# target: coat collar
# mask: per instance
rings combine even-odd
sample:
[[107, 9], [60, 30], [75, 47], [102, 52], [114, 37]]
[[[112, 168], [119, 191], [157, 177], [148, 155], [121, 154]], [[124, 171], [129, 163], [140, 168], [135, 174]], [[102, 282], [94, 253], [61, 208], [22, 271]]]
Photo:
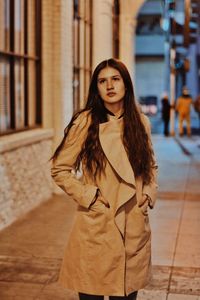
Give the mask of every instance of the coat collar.
[[125, 149], [122, 140], [123, 122], [123, 118], [118, 119], [114, 118], [110, 118], [108, 122], [100, 124], [99, 127], [99, 137], [102, 148], [109, 162], [112, 166], [121, 179], [130, 185], [135, 187], [135, 177]]

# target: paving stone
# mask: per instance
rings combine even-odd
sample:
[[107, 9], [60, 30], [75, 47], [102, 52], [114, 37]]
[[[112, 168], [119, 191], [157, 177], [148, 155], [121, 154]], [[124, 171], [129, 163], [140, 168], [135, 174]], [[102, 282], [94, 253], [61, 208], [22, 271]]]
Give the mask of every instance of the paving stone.
[[0, 281], [0, 299], [3, 300], [35, 300], [35, 297], [40, 293], [43, 288], [43, 285], [41, 284], [36, 284], [20, 282], [4, 282]]
[[150, 283], [146, 286], [146, 290], [162, 291], [166, 291], [167, 292], [169, 284], [169, 280], [171, 269], [171, 267], [167, 266], [162, 266], [154, 265], [152, 268], [152, 277]]
[[141, 290], [138, 294], [137, 300], [166, 300], [167, 298], [167, 293], [163, 291], [153, 291], [145, 290]]
[[60, 268], [61, 263], [61, 259], [54, 259], [35, 257], [16, 257], [0, 256], [0, 281], [7, 282], [16, 282], [33, 283], [37, 283], [44, 284], [56, 281], [58, 277], [58, 273]]
[[54, 299], [59, 300], [78, 300], [79, 298], [77, 293], [63, 288], [57, 283], [53, 283], [45, 286], [44, 288], [37, 296], [34, 300], [50, 300]]
[[200, 298], [200, 297], [192, 295], [175, 294], [174, 294], [169, 294], [167, 300], [199, 300]]
[[170, 284], [170, 293], [184, 294], [189, 295], [196, 295], [200, 296], [200, 268], [194, 268], [190, 267], [186, 268], [182, 267], [174, 267], [172, 271], [172, 276]]

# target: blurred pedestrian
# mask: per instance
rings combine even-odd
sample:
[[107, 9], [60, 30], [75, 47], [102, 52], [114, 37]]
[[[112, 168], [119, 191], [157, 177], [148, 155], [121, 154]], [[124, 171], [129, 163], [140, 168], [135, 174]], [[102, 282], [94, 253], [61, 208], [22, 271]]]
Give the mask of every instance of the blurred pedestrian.
[[194, 103], [194, 108], [198, 115], [199, 119], [199, 130], [200, 128], [200, 95], [198, 95]]
[[166, 92], [164, 92], [162, 98], [161, 97], [162, 111], [162, 118], [164, 125], [164, 135], [167, 136], [169, 135], [169, 129], [170, 113], [170, 105], [168, 96]]
[[191, 136], [191, 132], [190, 115], [191, 106], [193, 103], [193, 101], [191, 97], [187, 88], [187, 87], [184, 86], [182, 90], [182, 96], [177, 99], [176, 108], [177, 113], [178, 111], [179, 125], [179, 133], [181, 137], [184, 133], [183, 122], [186, 121], [187, 133], [188, 136]]
[[[125, 65], [120, 61], [113, 59], [102, 61], [97, 67], [92, 75], [87, 102], [85, 108], [75, 114], [66, 129], [64, 138], [53, 155], [52, 175], [56, 183], [78, 203], [75, 221], [64, 256], [59, 278], [59, 282], [65, 287], [79, 292], [79, 300], [98, 300], [103, 299], [104, 295], [110, 295], [110, 300], [119, 299], [136, 299], [138, 290], [144, 287], [148, 283], [151, 261], [151, 233], [148, 215], [148, 207], [153, 208], [155, 201], [157, 185], [156, 180], [157, 167], [154, 158], [151, 143], [149, 120], [144, 114], [140, 113], [136, 105], [131, 78]], [[82, 167], [83, 180], [78, 179], [75, 174]]]

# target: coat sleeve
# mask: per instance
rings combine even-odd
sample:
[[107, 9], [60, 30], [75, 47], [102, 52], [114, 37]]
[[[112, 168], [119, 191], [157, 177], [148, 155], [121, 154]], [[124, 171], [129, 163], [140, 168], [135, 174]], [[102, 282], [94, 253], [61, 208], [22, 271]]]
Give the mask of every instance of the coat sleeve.
[[[157, 195], [157, 188], [158, 190], [157, 179], [158, 167], [155, 156], [154, 157], [154, 162], [152, 166], [152, 173], [153, 177], [151, 182], [150, 183], [146, 185], [145, 183], [143, 186], [143, 190], [142, 192], [148, 196], [149, 200], [149, 207], [152, 208], [154, 207]], [[146, 116], [142, 117], [145, 118], [145, 128], [149, 138], [150, 145], [153, 151], [153, 148], [151, 140], [151, 126], [149, 120]], [[154, 151], [153, 152], [154, 154]]]
[[80, 205], [88, 209], [96, 194], [98, 187], [93, 185], [83, 183], [83, 182], [76, 178], [74, 167], [77, 158], [81, 150], [86, 137], [89, 125], [89, 117], [82, 113], [76, 120], [72, 126], [65, 140], [62, 148], [58, 155], [52, 162], [51, 174], [54, 180], [59, 187], [70, 196]]

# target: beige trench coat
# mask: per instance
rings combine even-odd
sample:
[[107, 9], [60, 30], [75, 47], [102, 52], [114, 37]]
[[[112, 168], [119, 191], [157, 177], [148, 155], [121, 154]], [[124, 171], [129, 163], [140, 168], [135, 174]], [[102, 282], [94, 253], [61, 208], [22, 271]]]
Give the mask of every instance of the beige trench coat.
[[[143, 185], [141, 178], [136, 179], [130, 164], [121, 139], [123, 123], [123, 118], [119, 119], [109, 116], [109, 122], [100, 124], [99, 133], [100, 142], [107, 159], [105, 174], [94, 182], [87, 173], [84, 166], [82, 166], [83, 175], [82, 180], [78, 180], [74, 174], [73, 169], [74, 163], [85, 139], [90, 121], [90, 116], [87, 117], [88, 113], [84, 112], [80, 115], [71, 129], [62, 151], [54, 162], [52, 169], [52, 176], [57, 184], [78, 203], [75, 221], [66, 249], [60, 273], [59, 280], [62, 286], [83, 293], [96, 295], [123, 296], [142, 288], [147, 284], [150, 275], [151, 259], [151, 233], [148, 215], [143, 212], [142, 201], [142, 194], [148, 194], [154, 206], [157, 188], [156, 179], [156, 165], [153, 166], [154, 180], [150, 185]], [[90, 207], [96, 193], [98, 187], [102, 195], [109, 204], [109, 208], [98, 200]], [[150, 125], [147, 117], [141, 115], [142, 120], [149, 135], [150, 135]]]

